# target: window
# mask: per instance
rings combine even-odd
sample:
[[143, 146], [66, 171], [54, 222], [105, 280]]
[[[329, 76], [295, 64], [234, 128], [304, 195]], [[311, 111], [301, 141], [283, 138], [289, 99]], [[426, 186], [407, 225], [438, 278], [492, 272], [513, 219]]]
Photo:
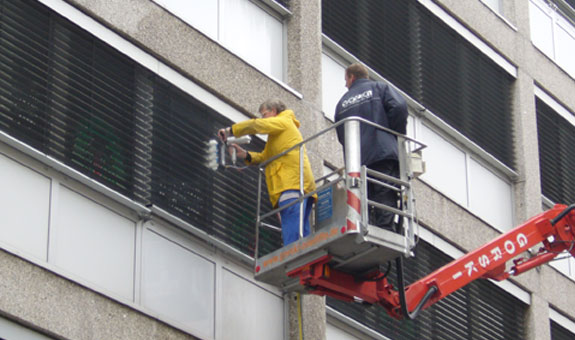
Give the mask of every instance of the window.
[[550, 320], [551, 336], [551, 340], [566, 340], [575, 338], [575, 322], [552, 308], [550, 308], [550, 314], [549, 312]]
[[[0, 127], [2, 131], [61, 162], [113, 190], [140, 204], [157, 206], [251, 256], [255, 245], [254, 226], [256, 205], [257, 169], [248, 169], [241, 173], [209, 170], [205, 161], [206, 145], [220, 127], [230, 125], [231, 121], [176, 87], [141, 67], [132, 60], [62, 17], [53, 13], [36, 1], [26, 0], [19, 5], [6, 1], [0, 3], [0, 83]], [[275, 235], [262, 235], [262, 251], [278, 248], [281, 242]], [[262, 149], [263, 142], [255, 139], [250, 147]]]
[[502, 7], [501, 0], [480, 0], [483, 2], [496, 13], [501, 14], [502, 12]]
[[[555, 62], [571, 76], [575, 78], [575, 61], [572, 57], [575, 53], [575, 12], [572, 7], [564, 5], [561, 1], [561, 6], [559, 7], [554, 3], [549, 4], [541, 0], [530, 0], [529, 5], [531, 39], [534, 45]], [[571, 16], [565, 16], [567, 12], [571, 13]], [[563, 11], [559, 10], [562, 8], [566, 9]]]
[[53, 339], [33, 331], [28, 329], [17, 323], [8, 320], [4, 318], [0, 318], [0, 339], [8, 339], [31, 340], [51, 340]]
[[[324, 44], [329, 44], [329, 48], [325, 47], [322, 68], [324, 109], [335, 105], [341, 96], [332, 85], [343, 73], [344, 68], [331, 56], [338, 54], [349, 63], [359, 59], [409, 95], [411, 100], [423, 105], [429, 110], [423, 119], [410, 117], [408, 128], [409, 134], [430, 146], [423, 152], [428, 171], [421, 178], [499, 230], [505, 231], [514, 226], [511, 177], [515, 174], [509, 169], [513, 164], [511, 124], [511, 101], [512, 69], [508, 69], [502, 61], [495, 62], [469, 42], [469, 37], [464, 39], [418, 2], [412, 1], [355, 2], [353, 6], [347, 1], [323, 1], [323, 18]], [[471, 156], [472, 152], [476, 154], [483, 154], [493, 164], [492, 156], [503, 163], [491, 166]], [[377, 13], [387, 12], [389, 20], [377, 20]], [[346, 25], [345, 22], [361, 22], [361, 25]], [[342, 20], [343, 16], [352, 16], [354, 20]], [[440, 134], [437, 126], [448, 134]], [[492, 198], [486, 202], [485, 197]]]
[[423, 157], [426, 163], [426, 172], [422, 175], [421, 179], [500, 231], [504, 232], [509, 230], [514, 226], [513, 199], [512, 185], [500, 171], [477, 158], [466, 145], [457, 143], [452, 139], [448, 139], [439, 133], [437, 129], [425, 123], [423, 119], [414, 119], [415, 137], [428, 146], [423, 152]]
[[[426, 173], [422, 175], [423, 179], [437, 186], [444, 193], [456, 201], [466, 206], [468, 205], [467, 184], [467, 172], [466, 155], [464, 151], [458, 148], [424, 125], [421, 126], [421, 141], [429, 146], [424, 151], [424, 159], [426, 162]], [[445, 164], [451, 165], [446, 168]]]
[[[514, 166], [512, 128], [511, 105], [511, 90], [516, 70], [469, 31], [462, 35], [436, 15], [436, 8], [433, 12], [421, 1], [410, 0], [406, 1], [367, 1], [323, 0], [322, 5], [322, 28], [325, 35], [407, 94], [510, 168]], [[456, 22], [451, 18], [447, 22]], [[381, 19], [385, 12], [385, 20]]]
[[135, 222], [61, 185], [58, 189], [57, 204], [57, 208], [52, 210], [53, 218], [51, 223], [49, 257], [50, 262], [56, 266], [106, 290], [113, 292], [128, 300], [133, 300], [135, 249], [134, 241], [136, 230]]
[[334, 121], [336, 105], [341, 97], [347, 90], [345, 86], [344, 75], [346, 67], [336, 60], [324, 52], [322, 55], [322, 108], [325, 116], [330, 120]]
[[553, 321], [551, 321], [551, 340], [569, 340], [574, 338], [575, 337], [575, 333], [572, 332]]
[[48, 226], [50, 193], [50, 179], [0, 154], [0, 188], [0, 206], [2, 207], [4, 223], [0, 224], [0, 239], [2, 243], [15, 247], [38, 259], [47, 260]]
[[361, 339], [350, 334], [344, 330], [333, 325], [329, 323], [327, 323], [326, 328], [326, 339], [329, 340], [359, 340]]
[[[253, 255], [255, 244], [255, 226], [258, 176], [256, 167], [245, 168], [242, 172], [230, 170], [213, 171], [207, 166], [206, 155], [207, 142], [215, 137], [218, 128], [231, 125], [231, 121], [220, 116], [209, 108], [165, 81], [155, 78], [151, 105], [154, 109], [153, 134], [152, 138], [153, 144], [151, 168], [151, 182], [152, 204], [157, 206], [249, 255]], [[260, 234], [260, 250], [263, 254], [281, 247], [281, 241], [273, 231], [267, 229]], [[250, 150], [263, 150], [262, 140], [255, 139], [246, 148]], [[265, 209], [271, 208], [267, 195], [262, 197], [262, 204]]]
[[[224, 243], [247, 260], [253, 253], [257, 170], [249, 169], [239, 172], [210, 170], [206, 163], [206, 143], [220, 128], [232, 122], [212, 107], [225, 108], [222, 102], [208, 106], [164, 79], [142, 67], [131, 59], [37, 1], [23, 0], [17, 4], [0, 0], [0, 128], [2, 141], [26, 150], [34, 161], [0, 142], [0, 201], [7, 209], [4, 226], [0, 226], [0, 246], [53, 271], [121, 301], [203, 338], [224, 338], [225, 322], [236, 322], [235, 334], [254, 334], [262, 338], [276, 338], [283, 333], [283, 300], [279, 292], [261, 287], [251, 279], [251, 271], [226, 261], [219, 253], [206, 251], [185, 233], [179, 234], [160, 222], [155, 214], [145, 227], [136, 212], [149, 213], [147, 206], [161, 207], [170, 216], [210, 236], [214, 244]], [[248, 322], [252, 315], [240, 313], [242, 298], [249, 298], [263, 314], [267, 327], [256, 327]], [[276, 234], [260, 237], [262, 251], [279, 248], [281, 241]], [[247, 293], [238, 300], [223, 301], [217, 297], [223, 294], [237, 295], [237, 290]], [[112, 193], [113, 201], [85, 187], [85, 183], [107, 195]], [[262, 148], [263, 141], [255, 139], [248, 148]], [[19, 338], [20, 333], [5, 333], [0, 326], [1, 336]], [[158, 62], [155, 67], [170, 75], [168, 68]], [[183, 84], [175, 82], [189, 90], [189, 83]]]
[[145, 228], [142, 243], [142, 265], [143, 269], [141, 286], [142, 304], [145, 307], [191, 328], [197, 330], [203, 337], [214, 338], [215, 316], [215, 275], [216, 265], [208, 259], [201, 256], [185, 246], [177, 243], [149, 228]]
[[575, 145], [575, 116], [571, 113], [560, 106], [556, 109], [566, 112], [562, 114], [550, 106], [549, 103], [553, 104], [543, 92], [541, 95], [536, 97], [537, 124], [539, 148], [539, 161], [541, 181], [541, 190], [543, 195], [552, 201], [556, 203], [570, 204], [575, 202], [575, 179], [573, 176], [573, 170], [575, 167], [575, 150], [572, 145]]
[[191, 1], [171, 0], [154, 0], [189, 24], [220, 43], [231, 51], [255, 66], [267, 74], [279, 80], [283, 80], [285, 47], [284, 35], [282, 18], [267, 6], [260, 2], [247, 0], [225, 0], [209, 1], [195, 0]]
[[124, 195], [134, 199], [134, 155], [134, 89], [134, 64], [115, 50], [105, 46], [61, 17], [52, 15], [35, 1], [25, 1], [14, 3], [5, 1], [1, 3], [0, 56], [0, 129], [42, 152], [55, 158]]
[[[549, 200], [553, 203], [572, 204], [575, 200], [575, 181], [572, 170], [575, 165], [575, 152], [572, 146], [575, 141], [575, 116], [554, 100], [541, 89], [536, 87], [536, 104], [540, 170], [541, 190], [545, 200]], [[558, 256], [561, 260], [552, 261], [551, 265], [565, 275], [575, 280], [575, 260], [567, 252]]]

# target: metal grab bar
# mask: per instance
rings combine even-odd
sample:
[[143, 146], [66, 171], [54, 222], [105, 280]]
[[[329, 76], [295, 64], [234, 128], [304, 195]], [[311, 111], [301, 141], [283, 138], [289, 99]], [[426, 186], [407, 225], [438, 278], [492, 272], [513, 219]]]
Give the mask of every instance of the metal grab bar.
[[259, 164], [259, 168], [262, 169], [267, 165], [277, 159], [288, 153], [296, 148], [301, 146], [309, 142], [347, 122], [352, 121], [357, 121], [365, 124], [370, 125], [378, 129], [389, 133], [401, 138], [419, 145], [419, 147], [411, 151], [415, 153], [427, 147], [427, 145], [408, 136], [397, 132], [388, 128], [382, 126], [360, 117], [352, 116], [354, 117], [348, 117], [336, 123], [305, 139], [301, 142], [296, 144], [280, 153]]

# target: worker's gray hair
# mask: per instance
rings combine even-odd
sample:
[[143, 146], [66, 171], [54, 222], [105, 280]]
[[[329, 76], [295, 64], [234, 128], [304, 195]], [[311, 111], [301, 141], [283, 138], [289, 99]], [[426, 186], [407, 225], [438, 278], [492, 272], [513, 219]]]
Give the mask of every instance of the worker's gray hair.
[[287, 109], [286, 105], [280, 100], [276, 98], [272, 98], [265, 101], [261, 104], [258, 111], [260, 112], [263, 110], [271, 110], [275, 109], [276, 110], [278, 114]]

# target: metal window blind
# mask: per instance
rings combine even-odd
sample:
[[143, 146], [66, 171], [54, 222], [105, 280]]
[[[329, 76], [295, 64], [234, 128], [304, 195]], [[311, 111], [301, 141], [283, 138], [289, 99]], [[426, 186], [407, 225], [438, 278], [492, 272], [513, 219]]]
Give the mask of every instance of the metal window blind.
[[[146, 205], [154, 204], [246, 253], [252, 255], [254, 251], [257, 177], [257, 169], [214, 171], [207, 168], [205, 160], [207, 140], [216, 137], [217, 129], [232, 124], [216, 112], [140, 66], [130, 59], [34, 0], [10, 1], [0, 0], [0, 130], [49, 155], [126, 196]], [[281, 244], [281, 237], [277, 232], [264, 231], [260, 238], [262, 254], [277, 249]], [[248, 149], [262, 150], [264, 143], [256, 139]], [[271, 209], [264, 186], [264, 209]]]
[[43, 151], [46, 149], [47, 104], [48, 100], [47, 82], [48, 72], [47, 57], [49, 53], [49, 43], [50, 25], [47, 12], [25, 2], [18, 4], [14, 2], [2, 1], [0, 13], [0, 126], [2, 130]]
[[6, 132], [83, 173], [130, 197], [133, 190], [133, 97], [133, 65], [123, 56], [74, 27], [64, 19], [53, 15], [45, 8], [32, 1], [2, 1], [0, 16], [0, 127]]
[[387, 79], [498, 159], [510, 167], [514, 167], [511, 107], [511, 90], [513, 78], [415, 0], [399, 1], [390, 0], [374, 1], [360, 0], [356, 1], [334, 0], [323, 0], [322, 5], [322, 29], [325, 34]]
[[[525, 339], [525, 330], [524, 317], [528, 306], [507, 293], [488, 281], [478, 280], [455, 292], [436, 304], [420, 313], [416, 319], [411, 321], [398, 321], [389, 317], [382, 307], [347, 303], [328, 298], [327, 304], [340, 312], [394, 340], [447, 339], [490, 340]], [[408, 283], [419, 279], [453, 259], [428, 244], [420, 240], [416, 252], [416, 256], [405, 261], [404, 265], [405, 277]], [[389, 276], [393, 285], [397, 288], [394, 264]]]
[[[158, 79], [155, 84], [154, 91], [153, 151], [152, 158], [152, 202], [163, 208], [248, 254], [253, 255], [255, 243], [255, 228], [257, 189], [257, 168], [251, 167], [240, 171], [233, 169], [213, 171], [206, 166], [205, 153], [207, 141], [216, 138], [217, 129], [230, 125], [231, 121], [223, 118], [211, 110], [169, 84]], [[261, 239], [262, 252], [266, 253], [281, 247], [280, 234], [265, 230]], [[259, 150], [263, 149], [263, 142], [255, 140], [246, 148]], [[272, 208], [264, 195], [264, 207]]]
[[560, 325], [552, 320], [550, 320], [551, 336], [551, 340], [571, 340], [575, 338], [575, 334]]
[[571, 204], [575, 202], [575, 179], [572, 174], [575, 167], [575, 127], [541, 100], [536, 99], [537, 124], [539, 148], [539, 160], [541, 180], [541, 188], [543, 195], [557, 203]]

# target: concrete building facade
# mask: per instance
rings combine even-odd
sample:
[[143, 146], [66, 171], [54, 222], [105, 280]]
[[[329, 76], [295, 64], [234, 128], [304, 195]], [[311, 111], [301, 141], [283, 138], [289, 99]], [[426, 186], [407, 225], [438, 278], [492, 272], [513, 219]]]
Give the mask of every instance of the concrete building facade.
[[[204, 163], [206, 144], [222, 126], [254, 117], [261, 102], [269, 98], [280, 98], [297, 114], [304, 138], [332, 125], [335, 104], [345, 90], [343, 70], [352, 62], [364, 62], [373, 79], [386, 81], [406, 95], [409, 105], [408, 135], [424, 142], [427, 173], [415, 182], [421, 248], [409, 262], [411, 280], [482, 245], [556, 203], [575, 204], [575, 150], [571, 147], [575, 134], [575, 4], [568, 0], [420, 0], [398, 1], [262, 0], [0, 0], [0, 205], [4, 219], [0, 229], [0, 339], [497, 339], [562, 340], [575, 336], [575, 261], [563, 254], [562, 259], [502, 283], [487, 282], [476, 285], [426, 311], [418, 321], [394, 321], [374, 306], [350, 305], [322, 297], [285, 294], [278, 288], [255, 281], [252, 273], [257, 173], [248, 169], [213, 172]], [[306, 146], [316, 178], [343, 164], [342, 150], [333, 132]], [[282, 243], [274, 233], [263, 239], [265, 249]], [[256, 139], [254, 149], [265, 143]]]

